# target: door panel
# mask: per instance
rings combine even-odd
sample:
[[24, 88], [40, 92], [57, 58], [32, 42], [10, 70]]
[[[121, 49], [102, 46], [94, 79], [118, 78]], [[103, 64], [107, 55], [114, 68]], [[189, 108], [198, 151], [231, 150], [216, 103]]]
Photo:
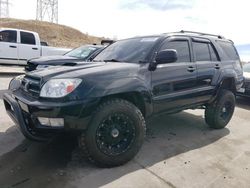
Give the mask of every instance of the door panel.
[[171, 111], [172, 109], [181, 108], [188, 105], [195, 103], [195, 97], [192, 90], [196, 87], [196, 75], [197, 77], [196, 67], [195, 63], [191, 62], [190, 43], [189, 39], [181, 37], [182, 38], [175, 38], [173, 39], [168, 39], [163, 42], [162, 46], [159, 51], [166, 49], [174, 49], [177, 51], [177, 55], [178, 59], [177, 62], [165, 64], [161, 64], [157, 66], [156, 70], [152, 72], [152, 86], [154, 106], [154, 113], [160, 113], [166, 111]]
[[197, 87], [203, 91], [197, 98], [197, 102], [201, 102], [209, 100], [214, 93], [214, 87], [213, 82], [217, 83], [218, 77], [219, 79], [220, 67], [220, 62], [210, 42], [200, 42], [196, 40], [194, 41], [193, 42], [193, 47], [197, 68]]
[[192, 63], [189, 62], [185, 63], [174, 63], [163, 65], [158, 66], [156, 70], [152, 74], [153, 97], [154, 103], [154, 110], [156, 113], [165, 111], [173, 108], [186, 106], [186, 105], [194, 103], [194, 97], [192, 93], [196, 83], [196, 71], [190, 72], [189, 73], [188, 69]]
[[19, 56], [20, 64], [26, 64], [26, 61], [30, 59], [40, 57], [40, 52], [39, 48], [35, 45], [19, 44]]
[[197, 87], [201, 89], [203, 89], [203, 91], [199, 96], [197, 99], [198, 102], [209, 100], [214, 93], [215, 86], [213, 85], [212, 84], [213, 80], [218, 80], [219, 76], [219, 70], [215, 68], [216, 66], [220, 64], [220, 62], [213, 62], [206, 61], [202, 62], [196, 62], [197, 66]]

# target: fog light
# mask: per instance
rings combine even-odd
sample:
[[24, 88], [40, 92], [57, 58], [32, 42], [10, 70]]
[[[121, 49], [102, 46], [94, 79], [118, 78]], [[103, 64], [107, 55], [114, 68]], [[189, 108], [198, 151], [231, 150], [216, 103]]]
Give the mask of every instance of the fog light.
[[47, 126], [58, 127], [64, 126], [64, 119], [62, 118], [52, 118], [38, 117], [39, 122], [43, 125]]
[[62, 118], [51, 118], [49, 119], [50, 121], [51, 126], [57, 127], [62, 126], [64, 126], [64, 119]]
[[50, 126], [50, 123], [49, 118], [39, 117], [38, 118], [38, 119], [40, 123], [40, 124]]

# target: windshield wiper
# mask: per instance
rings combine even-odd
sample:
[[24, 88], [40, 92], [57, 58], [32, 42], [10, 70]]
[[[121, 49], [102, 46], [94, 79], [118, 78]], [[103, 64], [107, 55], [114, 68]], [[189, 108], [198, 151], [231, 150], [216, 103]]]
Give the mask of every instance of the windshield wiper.
[[107, 60], [102, 60], [105, 62], [121, 62], [119, 60], [115, 59], [111, 59]]

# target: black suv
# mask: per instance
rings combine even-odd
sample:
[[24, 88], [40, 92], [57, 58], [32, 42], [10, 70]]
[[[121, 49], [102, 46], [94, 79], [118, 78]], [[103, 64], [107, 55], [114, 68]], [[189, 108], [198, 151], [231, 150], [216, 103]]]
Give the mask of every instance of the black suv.
[[232, 41], [220, 36], [187, 31], [180, 32], [163, 34], [159, 35], [138, 37], [117, 41], [105, 49], [90, 63], [75, 67], [53, 67], [43, 70], [30, 73], [12, 80], [9, 87], [13, 92], [4, 95], [4, 104], [9, 115], [20, 128], [22, 132], [28, 139], [40, 141], [49, 139], [58, 132], [74, 132], [78, 135], [80, 147], [90, 159], [100, 166], [110, 167], [123, 164], [134, 157], [142, 145], [145, 136], [146, 128], [145, 120], [153, 115], [165, 113], [173, 113], [192, 108], [205, 108], [205, 121], [211, 128], [220, 129], [225, 127], [232, 117], [235, 106], [235, 93], [241, 88], [243, 81], [243, 74], [239, 56]]

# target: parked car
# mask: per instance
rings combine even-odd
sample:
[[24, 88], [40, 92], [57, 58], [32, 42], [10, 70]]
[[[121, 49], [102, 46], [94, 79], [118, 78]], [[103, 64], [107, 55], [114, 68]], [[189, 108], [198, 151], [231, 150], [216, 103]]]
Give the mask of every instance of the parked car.
[[24, 65], [26, 64], [28, 59], [35, 58], [43, 56], [56, 55], [60, 55], [64, 54], [70, 50], [71, 49], [62, 48], [58, 48], [54, 47], [46, 46], [47, 42], [41, 42], [38, 33], [30, 31], [23, 30], [17, 29], [4, 28], [0, 29], [0, 64], [9, 64]]
[[46, 68], [50, 66], [67, 65], [73, 65], [77, 62], [90, 61], [92, 61], [96, 55], [100, 53], [104, 48], [106, 46], [100, 45], [84, 45], [82, 46], [77, 48], [70, 51], [63, 55], [52, 56], [48, 56], [37, 58], [32, 59], [28, 60], [26, 67], [25, 65], [25, 70], [28, 71], [32, 71], [37, 69]]
[[243, 65], [243, 69], [244, 83], [242, 87], [237, 93], [238, 96], [249, 97], [250, 97], [250, 63], [246, 63], [248, 64]]
[[12, 92], [4, 94], [3, 98], [6, 111], [12, 119], [20, 128], [26, 138], [39, 141], [50, 139], [53, 135], [59, 132], [75, 132], [79, 140], [79, 146], [87, 157], [96, 164], [103, 167], [110, 167], [124, 164], [135, 156], [141, 147], [146, 133], [146, 125], [145, 120], [155, 115], [173, 113], [188, 109], [205, 109], [205, 120], [209, 127], [216, 129], [224, 128], [228, 123], [233, 115], [235, 106], [235, 94], [241, 87], [243, 83], [243, 73], [238, 54], [232, 41], [220, 36], [194, 32], [181, 31], [181, 32], [131, 38], [118, 41], [107, 47], [90, 62], [77, 67], [67, 67], [63, 66], [34, 71], [11, 81], [9, 87]]

